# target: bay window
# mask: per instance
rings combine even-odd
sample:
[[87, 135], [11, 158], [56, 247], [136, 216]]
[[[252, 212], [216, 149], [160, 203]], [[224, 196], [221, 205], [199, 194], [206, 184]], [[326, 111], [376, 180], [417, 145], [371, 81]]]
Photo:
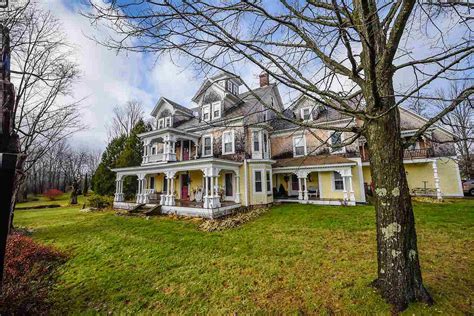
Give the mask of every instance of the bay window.
[[254, 192], [259, 193], [261, 193], [263, 188], [262, 185], [262, 171], [260, 170], [255, 170], [254, 173]]

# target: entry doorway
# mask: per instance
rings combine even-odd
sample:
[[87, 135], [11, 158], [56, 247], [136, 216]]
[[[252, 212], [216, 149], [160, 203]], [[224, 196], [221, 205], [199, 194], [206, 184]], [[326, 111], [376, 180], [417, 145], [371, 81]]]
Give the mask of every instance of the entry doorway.
[[183, 200], [188, 201], [189, 199], [189, 175], [187, 174], [183, 174], [179, 177], [181, 177], [181, 200]]
[[224, 183], [225, 185], [225, 189], [224, 187], [225, 193], [225, 200], [233, 200], [234, 198], [234, 174], [232, 173], [225, 173]]

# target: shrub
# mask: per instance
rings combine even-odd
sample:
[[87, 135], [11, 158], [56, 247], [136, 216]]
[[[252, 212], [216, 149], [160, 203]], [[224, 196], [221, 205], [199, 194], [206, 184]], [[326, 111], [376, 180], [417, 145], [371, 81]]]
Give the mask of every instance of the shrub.
[[92, 207], [100, 209], [112, 206], [113, 200], [113, 198], [108, 196], [104, 196], [95, 194], [90, 195], [87, 200], [87, 206]]
[[48, 301], [48, 294], [55, 281], [55, 276], [54, 272], [59, 265], [65, 262], [66, 256], [50, 247], [41, 245], [35, 242], [31, 238], [17, 232], [13, 232], [8, 238], [6, 250], [4, 283], [0, 299], [0, 314], [15, 314], [19, 315], [30, 314], [46, 314], [51, 307]]
[[54, 200], [59, 196], [63, 194], [63, 192], [57, 189], [50, 189], [46, 191], [43, 195], [51, 200]]

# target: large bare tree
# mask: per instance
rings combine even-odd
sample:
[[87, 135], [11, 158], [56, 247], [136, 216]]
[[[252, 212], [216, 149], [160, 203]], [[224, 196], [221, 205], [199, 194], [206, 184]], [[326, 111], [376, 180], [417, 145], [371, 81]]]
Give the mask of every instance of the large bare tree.
[[[165, 0], [90, 2], [91, 7], [84, 14], [103, 29], [108, 27], [105, 37], [96, 38], [100, 42], [113, 49], [187, 57], [199, 71], [214, 69], [235, 72], [239, 65], [251, 64], [267, 72], [284, 87], [297, 92], [354, 119], [350, 125], [317, 127], [353, 134], [342, 145], [346, 145], [361, 137], [366, 138], [370, 159], [370, 167], [375, 188], [378, 272], [374, 284], [384, 298], [398, 310], [403, 310], [413, 301], [432, 303], [432, 298], [423, 284], [418, 251], [413, 209], [403, 163], [403, 150], [474, 92], [474, 87], [468, 86], [451, 99], [448, 106], [434, 115], [406, 143], [401, 139], [399, 106], [417, 99], [429, 100], [432, 86], [444, 80], [456, 80], [472, 70], [472, 35], [468, 21], [455, 10], [436, 7], [411, 0], [384, 1], [368, 0], [341, 1], [297, 0], [262, 1], [258, 0], [230, 1]], [[316, 128], [311, 122], [292, 121], [305, 129]], [[282, 119], [290, 119], [276, 113]]]
[[72, 86], [79, 75], [78, 67], [73, 60], [73, 49], [67, 41], [61, 25], [51, 12], [41, 8], [37, 1], [20, 1], [15, 16], [9, 12], [5, 13], [11, 37], [11, 76], [17, 93], [15, 103], [15, 132], [20, 136], [20, 153], [17, 163], [17, 175], [15, 180], [14, 197], [12, 201], [13, 206], [19, 191], [25, 180], [29, 169], [54, 146], [63, 139], [84, 127], [80, 121], [79, 102], [67, 100], [72, 94]]
[[108, 122], [107, 128], [109, 140], [120, 136], [125, 135], [129, 136], [133, 128], [144, 116], [144, 112], [142, 104], [138, 101], [134, 100], [131, 100], [120, 106], [115, 106], [113, 110], [112, 117], [110, 122]]
[[[459, 104], [456, 108], [441, 119], [441, 122], [457, 135], [455, 142], [458, 154], [458, 158], [457, 161], [460, 166], [463, 177], [469, 179], [474, 177], [474, 109], [474, 98], [471, 96]], [[435, 106], [438, 110], [444, 110], [449, 104], [444, 100], [450, 100], [455, 97], [470, 84], [474, 82], [471, 78], [462, 84], [455, 82], [451, 84], [450, 89], [440, 91], [439, 100], [436, 101]]]

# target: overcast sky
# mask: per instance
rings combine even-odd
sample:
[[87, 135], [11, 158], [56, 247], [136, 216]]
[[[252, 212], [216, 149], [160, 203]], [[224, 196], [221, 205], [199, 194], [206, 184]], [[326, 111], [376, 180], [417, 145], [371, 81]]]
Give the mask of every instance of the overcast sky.
[[[129, 100], [138, 100], [143, 103], [147, 119], [154, 105], [161, 96], [165, 96], [185, 106], [190, 106], [190, 101], [193, 95], [197, 90], [203, 78], [196, 78], [190, 69], [182, 68], [187, 64], [181, 63], [181, 67], [176, 66], [168, 57], [157, 60], [152, 56], [135, 53], [118, 55], [93, 41], [89, 37], [96, 35], [98, 31], [90, 25], [90, 21], [78, 13], [84, 8], [80, 4], [81, 0], [41, 0], [40, 3], [47, 9], [51, 10], [61, 22], [69, 41], [76, 49], [75, 58], [81, 70], [81, 80], [74, 85], [74, 99], [86, 98], [83, 102], [83, 122], [88, 125], [88, 129], [75, 135], [73, 140], [76, 144], [104, 148], [107, 141], [106, 124], [114, 106], [123, 104]], [[239, 65], [239, 70], [232, 70], [243, 77], [244, 81], [253, 86], [257, 86], [259, 70], [253, 65]], [[411, 51], [420, 51], [424, 53], [432, 47], [430, 41], [422, 45], [416, 35], [408, 36], [408, 46]], [[410, 80], [411, 73], [407, 70], [396, 75], [395, 86], [405, 85], [413, 83], [414, 77]], [[285, 90], [281, 92], [284, 100], [288, 99]]]

